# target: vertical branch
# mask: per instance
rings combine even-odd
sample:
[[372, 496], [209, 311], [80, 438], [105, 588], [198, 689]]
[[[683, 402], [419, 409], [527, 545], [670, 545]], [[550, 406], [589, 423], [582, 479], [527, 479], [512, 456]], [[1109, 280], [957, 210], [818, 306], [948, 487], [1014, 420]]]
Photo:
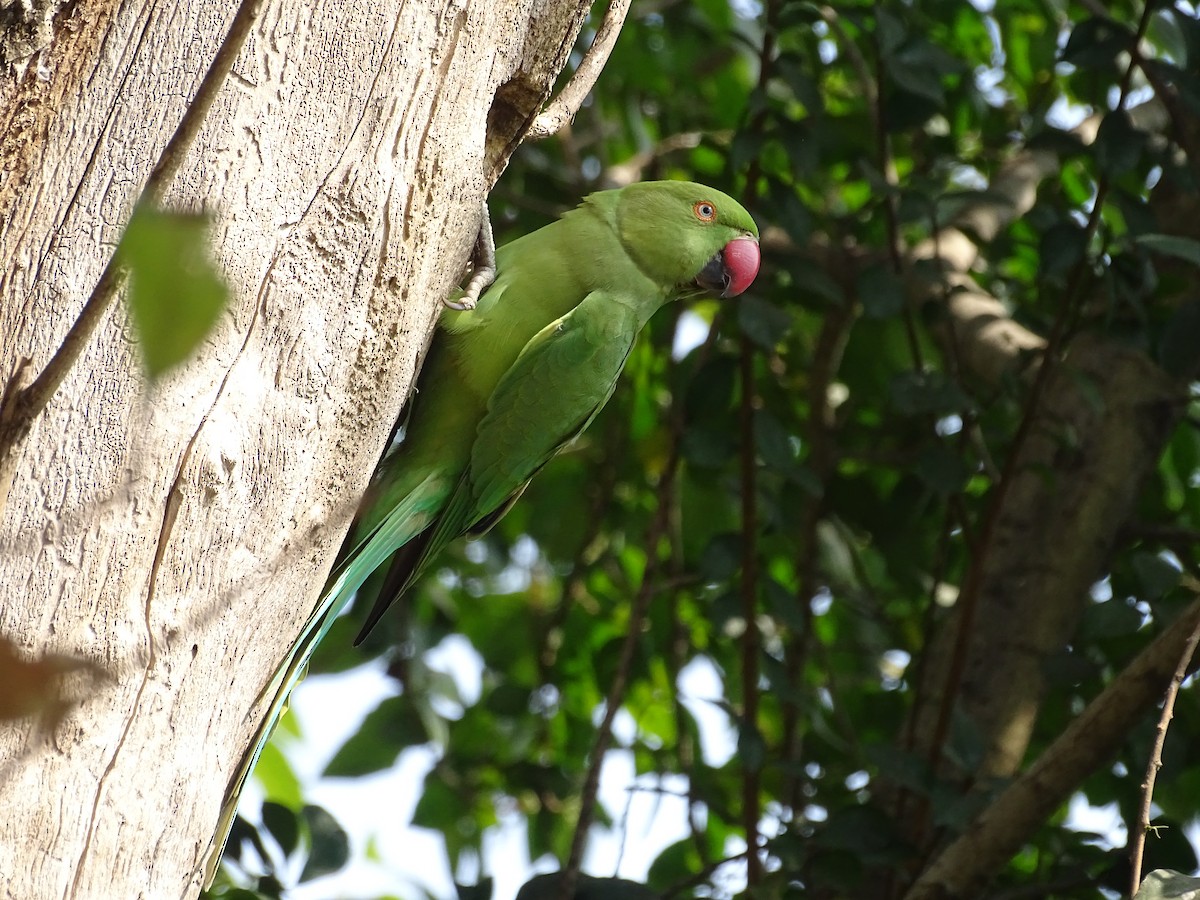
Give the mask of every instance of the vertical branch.
[[[760, 637], [757, 620], [758, 553], [757, 542], [757, 457], [754, 433], [754, 418], [756, 399], [753, 344], [744, 334], [741, 339], [740, 369], [741, 391], [739, 422], [741, 437], [740, 472], [742, 547], [740, 592], [742, 616], [745, 628], [741, 641], [742, 719], [741, 727], [743, 738], [748, 735], [758, 742], [758, 699]], [[758, 853], [760, 809], [760, 762], [743, 756], [742, 810], [747, 850], [747, 885], [751, 890], [762, 880], [762, 861]]]
[[[808, 365], [808, 414], [804, 439], [809, 448], [806, 465], [820, 483], [822, 497], [839, 462], [835, 438], [835, 416], [829, 402], [829, 389], [840, 368], [843, 354], [858, 315], [855, 305], [848, 303], [840, 308], [832, 310], [825, 317]], [[823, 515], [823, 500], [815, 497], [805, 508], [798, 534], [799, 551], [796, 562], [797, 573], [795, 598], [802, 618], [802, 627], [787, 643], [785, 668], [794, 698], [802, 696], [800, 685], [811, 648], [812, 599], [820, 587], [817, 531]], [[802, 805], [801, 750], [801, 708], [797, 700], [786, 702], [783, 713], [783, 757], [791, 766], [782, 797], [794, 809]]]

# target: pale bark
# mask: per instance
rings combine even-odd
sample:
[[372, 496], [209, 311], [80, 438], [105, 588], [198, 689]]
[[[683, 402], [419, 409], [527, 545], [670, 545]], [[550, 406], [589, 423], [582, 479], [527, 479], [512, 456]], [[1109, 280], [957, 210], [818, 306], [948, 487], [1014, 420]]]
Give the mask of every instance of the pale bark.
[[[26, 441], [0, 526], [0, 632], [34, 658], [53, 653], [93, 662], [103, 675], [75, 674], [67, 716], [0, 723], [0, 897], [193, 897], [225, 788], [261, 713], [255, 702], [309, 611], [411, 381], [440, 300], [460, 277], [476, 234], [482, 198], [542, 107], [589, 10], [585, 0], [385, 0], [381, 3], [269, 0], [168, 196], [166, 204], [212, 215], [216, 258], [233, 288], [232, 304], [196, 359], [151, 388], [142, 381], [121, 302], [112, 308]], [[235, 13], [234, 5], [206, 0], [154, 4], [86, 0], [26, 29], [28, 42], [8, 47], [0, 87], [0, 378], [27, 357], [36, 373], [51, 358], [104, 267], [151, 166], [178, 122]]]

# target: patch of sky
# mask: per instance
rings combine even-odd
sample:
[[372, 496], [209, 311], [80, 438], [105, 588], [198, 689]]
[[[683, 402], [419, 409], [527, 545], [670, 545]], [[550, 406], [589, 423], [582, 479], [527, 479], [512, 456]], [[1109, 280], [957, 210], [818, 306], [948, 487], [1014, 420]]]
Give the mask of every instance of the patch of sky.
[[682, 359], [690, 352], [704, 343], [708, 336], [710, 329], [709, 323], [702, 317], [690, 309], [685, 309], [678, 318], [672, 346], [672, 358], [676, 360]]
[[935, 432], [940, 436], [945, 437], [957, 434], [962, 431], [963, 423], [962, 418], [956, 414], [952, 414], [939, 419], [935, 424]]

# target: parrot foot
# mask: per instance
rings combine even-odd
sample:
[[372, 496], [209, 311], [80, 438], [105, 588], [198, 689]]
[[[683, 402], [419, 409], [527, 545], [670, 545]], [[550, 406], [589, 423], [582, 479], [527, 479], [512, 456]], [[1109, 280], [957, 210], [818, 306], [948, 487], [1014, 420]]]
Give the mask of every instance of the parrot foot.
[[497, 272], [495, 261], [495, 243], [490, 220], [490, 214], [485, 200], [483, 204], [483, 213], [472, 259], [473, 274], [461, 297], [454, 299], [447, 298], [443, 301], [445, 306], [456, 311], [474, 310], [481, 295], [495, 280]]

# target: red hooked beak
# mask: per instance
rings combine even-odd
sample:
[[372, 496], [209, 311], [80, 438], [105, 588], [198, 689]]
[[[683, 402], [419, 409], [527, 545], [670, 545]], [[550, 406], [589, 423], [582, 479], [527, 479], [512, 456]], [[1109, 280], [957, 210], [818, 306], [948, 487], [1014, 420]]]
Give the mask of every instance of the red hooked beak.
[[733, 239], [707, 263], [696, 279], [698, 285], [724, 299], [742, 294], [755, 279], [760, 267], [760, 252], [758, 240], [747, 235]]

